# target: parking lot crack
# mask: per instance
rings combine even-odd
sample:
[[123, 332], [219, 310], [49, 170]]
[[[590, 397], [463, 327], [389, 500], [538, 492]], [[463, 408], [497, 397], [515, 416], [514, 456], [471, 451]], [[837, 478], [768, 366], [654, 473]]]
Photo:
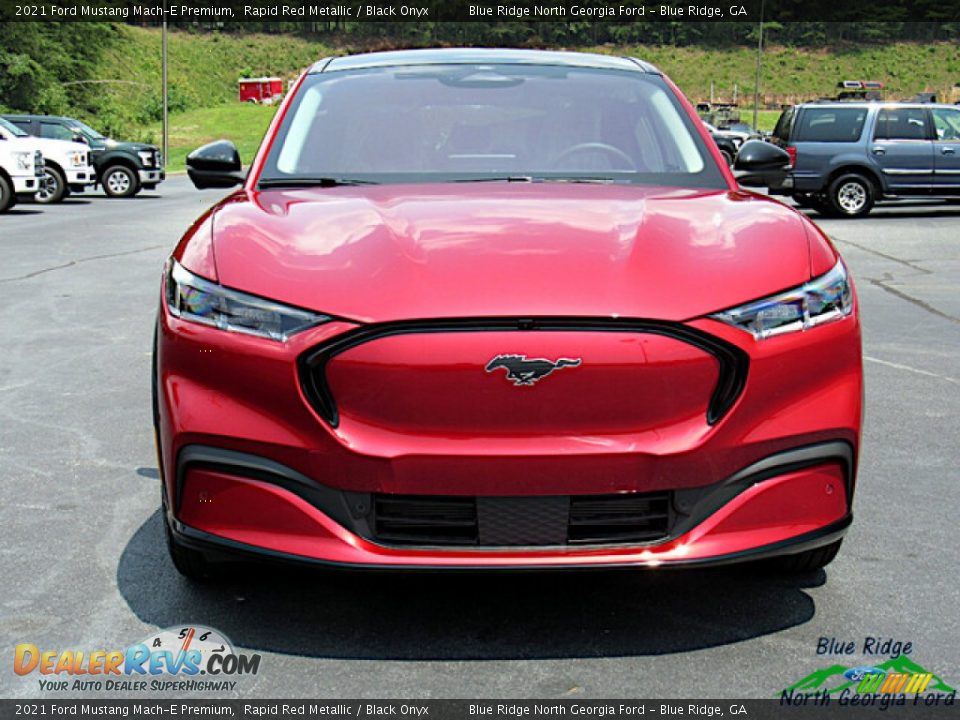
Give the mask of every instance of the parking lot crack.
[[944, 312], [927, 303], [904, 292], [888, 284], [887, 280], [893, 279], [888, 275], [884, 278], [866, 278], [871, 284], [931, 314], [954, 323], [960, 324], [960, 318]]
[[99, 260], [136, 254], [166, 247], [163, 245], [153, 245], [135, 250], [98, 255], [74, 260], [69, 262], [45, 268], [28, 273], [24, 275], [5, 278], [0, 278], [0, 283], [6, 283], [27, 280], [46, 273], [71, 267], [88, 262]]
[[892, 362], [869, 356], [864, 356], [864, 360], [892, 368], [906, 371], [925, 376], [931, 377], [955, 384], [960, 385], [960, 380], [947, 376], [907, 365]]
[[870, 247], [848, 240], [833, 237], [834, 242], [845, 244], [890, 261], [903, 265], [923, 274], [933, 274], [934, 271], [924, 268], [911, 261], [902, 259], [882, 252]]

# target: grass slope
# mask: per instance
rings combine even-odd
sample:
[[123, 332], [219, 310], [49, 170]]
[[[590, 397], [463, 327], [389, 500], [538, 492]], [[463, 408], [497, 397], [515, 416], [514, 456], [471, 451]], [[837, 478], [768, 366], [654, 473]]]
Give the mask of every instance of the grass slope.
[[[252, 160], [263, 136], [275, 112], [276, 107], [237, 103], [193, 110], [170, 115], [169, 151], [166, 166], [169, 171], [184, 170], [186, 155], [201, 145], [220, 139], [227, 139], [235, 142], [244, 165], [248, 165]], [[159, 146], [163, 131], [159, 122], [147, 127], [144, 135]]]
[[[315, 60], [340, 51], [327, 45], [285, 35], [229, 35], [171, 32], [169, 38], [169, 81], [171, 89], [171, 148], [168, 169], [181, 170], [186, 153], [205, 142], [225, 136], [239, 145], [244, 162], [249, 162], [274, 110], [237, 103], [237, 78], [243, 74], [293, 77]], [[831, 94], [838, 79], [877, 79], [887, 83], [889, 98], [907, 97], [919, 91], [936, 91], [946, 100], [960, 99], [960, 45], [946, 43], [921, 45], [902, 44], [806, 50], [770, 46], [765, 52], [762, 85], [764, 102], [774, 106]], [[158, 29], [117, 25], [112, 47], [99, 58], [96, 78], [123, 81], [98, 85], [97, 107], [88, 116], [91, 120], [111, 118], [110, 125], [129, 138], [160, 143], [160, 126], [157, 117], [161, 37]], [[751, 110], [756, 54], [752, 48], [704, 49], [643, 46], [582, 48], [594, 52], [643, 57], [667, 72], [693, 101], [709, 99], [712, 81], [716, 100], [730, 100], [736, 83], [745, 121], [752, 122]], [[763, 109], [758, 116], [761, 129], [771, 130], [780, 112]], [[144, 108], [152, 104], [154, 120], [144, 117]]]

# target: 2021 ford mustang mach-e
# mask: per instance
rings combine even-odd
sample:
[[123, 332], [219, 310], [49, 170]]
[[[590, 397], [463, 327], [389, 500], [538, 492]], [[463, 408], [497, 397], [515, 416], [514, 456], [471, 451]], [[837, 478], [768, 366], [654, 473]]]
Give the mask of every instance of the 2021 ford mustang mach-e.
[[[206, 576], [217, 560], [238, 555], [379, 568], [534, 568], [695, 565], [772, 558], [785, 570], [808, 571], [832, 561], [850, 521], [861, 419], [862, 371], [857, 301], [844, 263], [823, 233], [800, 213], [740, 187], [687, 101], [665, 75], [638, 59], [568, 53], [494, 50], [419, 50], [324, 59], [303, 74], [284, 102], [245, 176], [236, 149], [224, 140], [199, 149], [187, 161], [197, 187], [239, 187], [193, 224], [165, 266], [155, 344], [154, 403], [168, 541], [176, 568], [189, 576]], [[751, 140], [741, 149], [736, 168], [745, 173], [783, 168], [789, 157], [771, 144]]]

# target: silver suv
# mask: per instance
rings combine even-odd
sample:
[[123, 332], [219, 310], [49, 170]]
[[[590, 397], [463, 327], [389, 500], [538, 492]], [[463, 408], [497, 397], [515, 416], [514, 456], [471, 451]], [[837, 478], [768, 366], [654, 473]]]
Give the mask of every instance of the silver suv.
[[773, 141], [792, 155], [792, 170], [770, 187], [771, 193], [792, 196], [800, 205], [814, 208], [823, 214], [842, 217], [865, 216], [879, 199], [930, 198], [960, 201], [960, 107], [934, 104], [867, 102], [813, 102], [787, 108], [780, 117], [773, 134]]

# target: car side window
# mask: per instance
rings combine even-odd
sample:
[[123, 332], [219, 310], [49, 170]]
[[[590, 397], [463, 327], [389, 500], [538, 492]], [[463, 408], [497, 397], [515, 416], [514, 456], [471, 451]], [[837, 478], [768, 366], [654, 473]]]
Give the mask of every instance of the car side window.
[[936, 108], [932, 110], [933, 116], [933, 120], [937, 139], [941, 141], [953, 141], [960, 140], [960, 109]]
[[881, 108], [878, 113], [875, 135], [876, 140], [925, 140], [929, 139], [927, 114], [924, 108], [910, 107], [902, 107], [900, 108]]
[[867, 112], [866, 108], [860, 107], [839, 108], [835, 107], [809, 107], [802, 113], [793, 139], [797, 141], [820, 142], [856, 142], [860, 137], [864, 125]]
[[69, 141], [73, 139], [74, 133], [67, 127], [58, 123], [47, 122], [41, 121], [40, 126], [40, 136], [44, 138], [63, 140]]

